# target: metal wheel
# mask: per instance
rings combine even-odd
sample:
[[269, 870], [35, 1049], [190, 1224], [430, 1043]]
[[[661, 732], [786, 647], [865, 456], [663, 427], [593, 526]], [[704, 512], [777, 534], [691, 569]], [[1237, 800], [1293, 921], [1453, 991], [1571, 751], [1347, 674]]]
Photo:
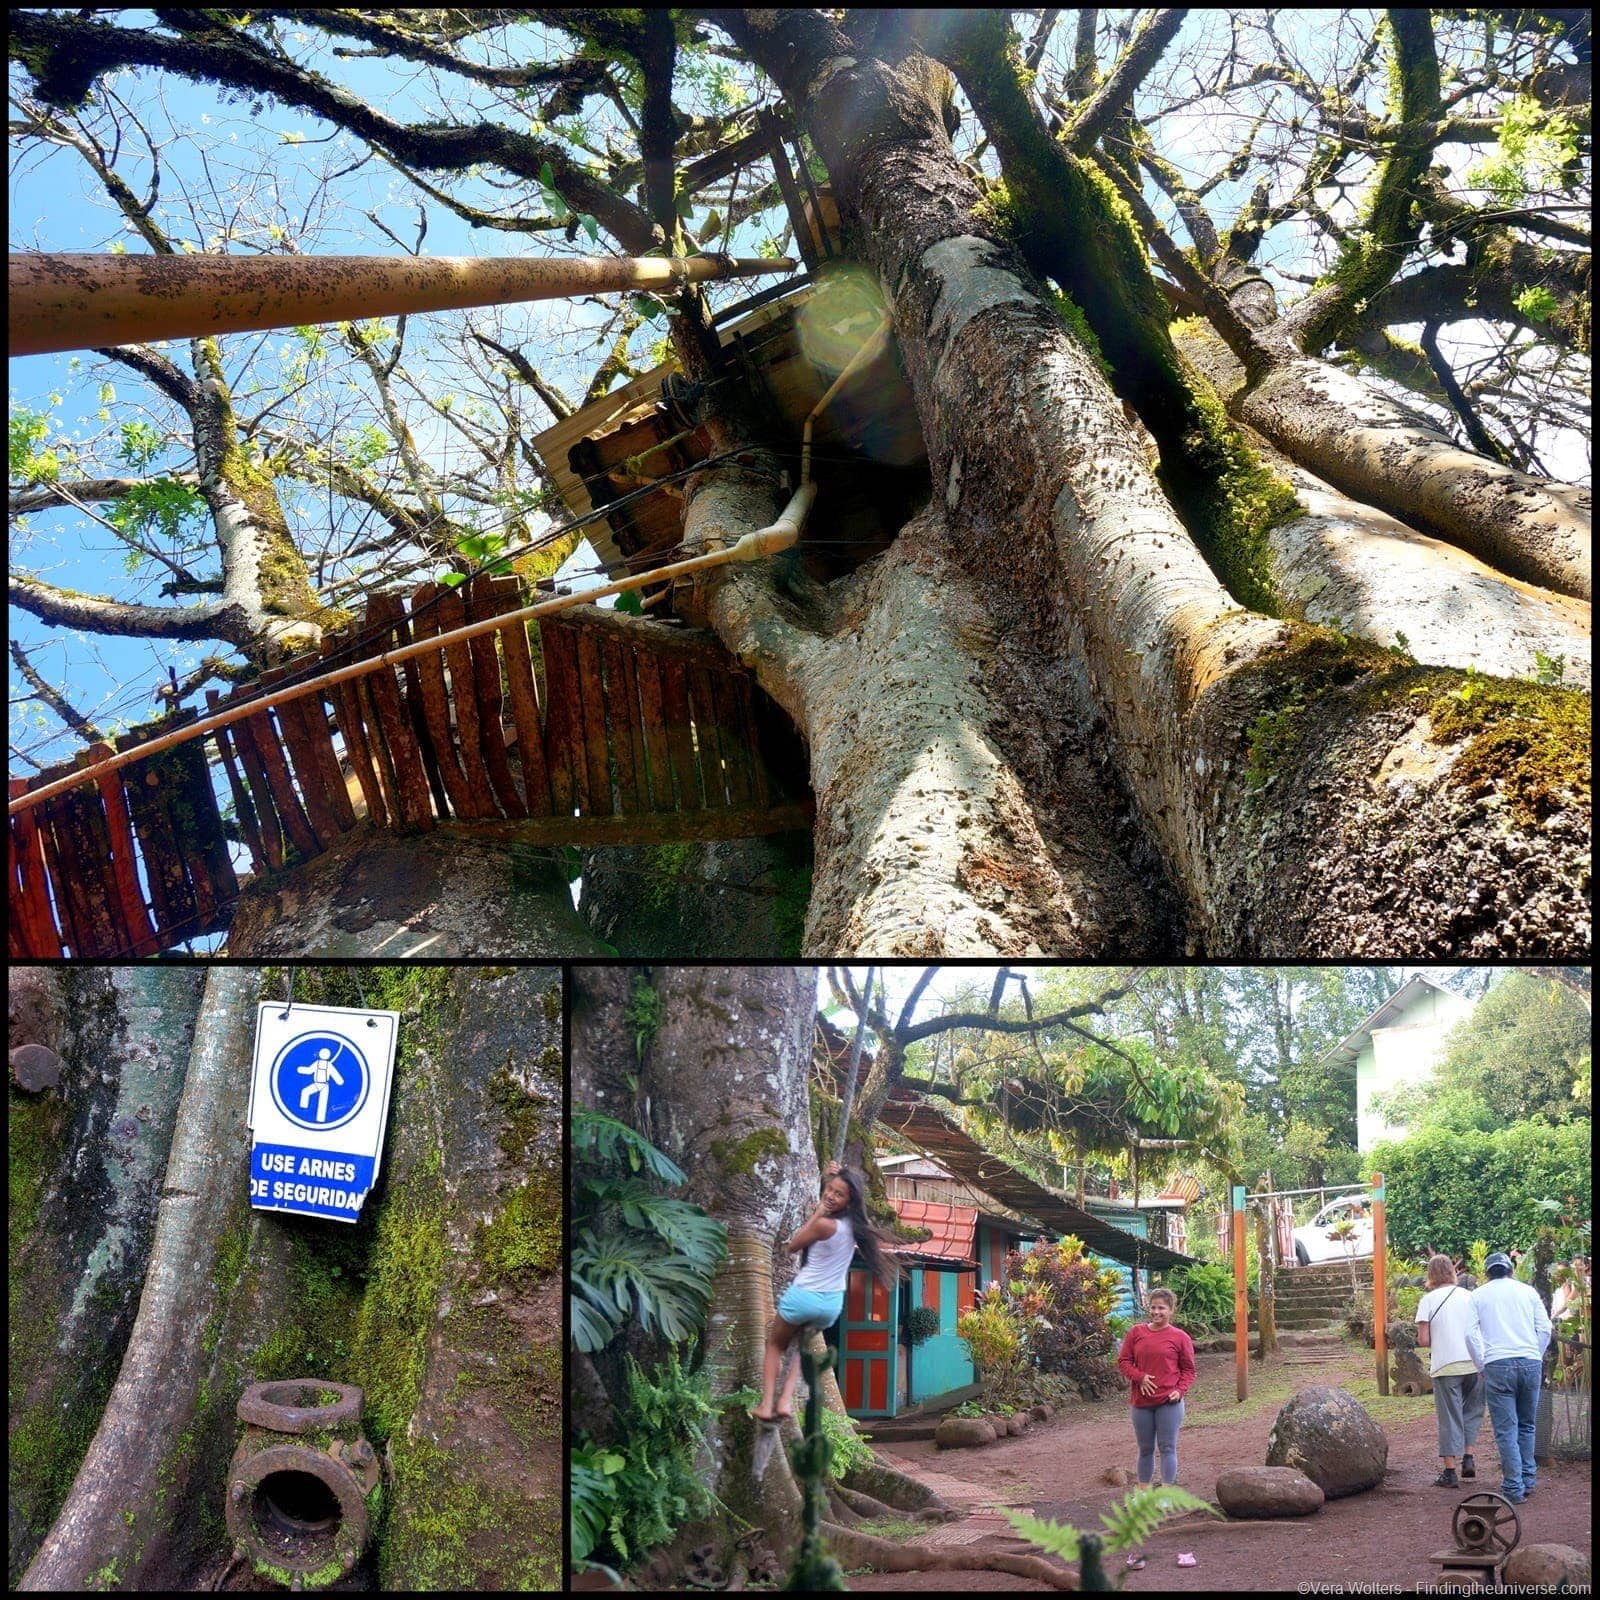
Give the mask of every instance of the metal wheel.
[[1491, 1552], [1503, 1557], [1517, 1546], [1521, 1533], [1520, 1520], [1514, 1506], [1498, 1493], [1483, 1491], [1468, 1496], [1458, 1503], [1453, 1516], [1452, 1534], [1459, 1548], [1470, 1551]]

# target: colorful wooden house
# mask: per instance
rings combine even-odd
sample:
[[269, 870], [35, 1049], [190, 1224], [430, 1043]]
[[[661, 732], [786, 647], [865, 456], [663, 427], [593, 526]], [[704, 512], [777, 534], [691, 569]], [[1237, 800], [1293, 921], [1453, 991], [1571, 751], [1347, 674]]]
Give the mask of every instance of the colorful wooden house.
[[[1010, 1214], [989, 1197], [960, 1183], [939, 1165], [922, 1156], [880, 1157], [889, 1197], [903, 1228], [925, 1230], [927, 1238], [894, 1247], [904, 1275], [893, 1293], [860, 1264], [850, 1273], [840, 1331], [842, 1343], [841, 1382], [847, 1410], [860, 1417], [890, 1417], [938, 1399], [953, 1403], [976, 1382], [968, 1348], [956, 1332], [958, 1317], [974, 1307], [977, 1291], [1005, 1278], [1005, 1259], [1012, 1251], [1028, 1249], [1044, 1232]], [[938, 1329], [912, 1344], [912, 1310], [923, 1307], [938, 1315]]]
[[[1096, 1210], [1074, 1204], [986, 1150], [936, 1108], [920, 1102], [890, 1100], [879, 1122], [919, 1147], [917, 1154], [878, 1154], [876, 1163], [900, 1222], [927, 1235], [895, 1246], [906, 1273], [893, 1293], [859, 1262], [851, 1271], [838, 1331], [841, 1383], [847, 1411], [861, 1418], [891, 1418], [913, 1409], [943, 1410], [976, 1392], [976, 1373], [955, 1325], [961, 1313], [975, 1304], [978, 1289], [1005, 1280], [1007, 1256], [1071, 1233], [1110, 1264], [1164, 1270], [1192, 1264], [1189, 1258], [1146, 1236], [1146, 1211], [1129, 1203]], [[927, 1338], [911, 1345], [912, 1311], [920, 1306], [936, 1312], [938, 1321]]]

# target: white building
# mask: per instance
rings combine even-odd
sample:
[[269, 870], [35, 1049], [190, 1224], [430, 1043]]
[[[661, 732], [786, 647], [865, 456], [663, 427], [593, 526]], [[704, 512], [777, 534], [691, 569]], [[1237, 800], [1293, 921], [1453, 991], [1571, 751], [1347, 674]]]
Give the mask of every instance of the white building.
[[1347, 1072], [1354, 1066], [1359, 1150], [1365, 1152], [1382, 1139], [1404, 1137], [1409, 1130], [1402, 1124], [1388, 1122], [1372, 1105], [1373, 1095], [1417, 1084], [1429, 1077], [1443, 1053], [1445, 1041], [1452, 1028], [1472, 1011], [1474, 1002], [1422, 976], [1414, 976], [1321, 1059], [1320, 1066]]

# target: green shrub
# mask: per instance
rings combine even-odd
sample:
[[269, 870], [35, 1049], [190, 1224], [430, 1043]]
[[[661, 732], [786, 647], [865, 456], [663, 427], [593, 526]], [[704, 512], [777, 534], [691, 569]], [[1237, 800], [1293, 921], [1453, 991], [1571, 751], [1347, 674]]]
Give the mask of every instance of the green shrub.
[[1587, 1208], [1591, 1185], [1590, 1123], [1582, 1120], [1556, 1127], [1543, 1122], [1518, 1122], [1495, 1133], [1453, 1132], [1428, 1127], [1402, 1140], [1381, 1143], [1371, 1154], [1371, 1166], [1384, 1174], [1387, 1191], [1386, 1224], [1392, 1248], [1419, 1256], [1434, 1248], [1457, 1258], [1470, 1253], [1474, 1240], [1489, 1240], [1489, 1249], [1531, 1248], [1543, 1217], [1538, 1201], [1551, 1194], [1579, 1196]]
[[1116, 1271], [1099, 1267], [1085, 1254], [1081, 1241], [1070, 1235], [1058, 1243], [1041, 1243], [1026, 1253], [1014, 1252], [1008, 1257], [1005, 1295], [1024, 1328], [1028, 1356], [1039, 1372], [1061, 1375], [1087, 1397], [1111, 1392], [1121, 1384], [1112, 1362], [1119, 1336], [1111, 1313], [1119, 1290]]
[[636, 1564], [646, 1552], [670, 1540], [681, 1525], [717, 1506], [699, 1466], [706, 1424], [715, 1414], [708, 1372], [690, 1373], [674, 1351], [646, 1374], [630, 1357], [625, 1361], [626, 1391], [617, 1409], [619, 1446], [601, 1449], [582, 1437], [572, 1451], [572, 1552], [575, 1562], [595, 1558], [621, 1567]]
[[1231, 1268], [1219, 1263], [1200, 1263], [1194, 1266], [1171, 1273], [1166, 1282], [1178, 1297], [1178, 1323], [1203, 1323], [1211, 1327], [1219, 1327], [1232, 1322], [1234, 1302], [1234, 1281]]

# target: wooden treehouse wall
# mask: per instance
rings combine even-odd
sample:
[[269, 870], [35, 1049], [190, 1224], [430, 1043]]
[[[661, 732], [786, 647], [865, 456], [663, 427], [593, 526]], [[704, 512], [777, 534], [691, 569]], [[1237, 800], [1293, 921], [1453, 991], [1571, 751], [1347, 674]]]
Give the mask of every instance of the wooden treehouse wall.
[[[92, 779], [10, 818], [9, 953], [14, 957], [144, 957], [226, 928], [241, 885], [230, 835], [256, 874], [277, 871], [323, 852], [361, 821], [414, 830], [452, 823], [542, 845], [633, 844], [749, 836], [809, 825], [809, 804], [786, 793], [773, 771], [793, 769], [795, 734], [743, 669], [712, 639], [600, 613], [539, 619], [537, 660], [521, 623], [304, 696]], [[319, 660], [303, 657], [224, 697], [207, 693], [213, 712], [306, 676], [518, 608], [525, 603], [519, 578], [484, 576], [454, 591], [425, 583], [410, 596], [373, 595], [359, 624], [328, 634]], [[166, 722], [132, 736], [145, 743], [173, 727]], [[103, 744], [83, 754], [79, 766], [110, 756]], [[74, 769], [65, 767], [32, 780], [40, 786]], [[211, 766], [228, 798], [226, 821]], [[26, 780], [11, 783], [12, 799], [30, 787]]]

